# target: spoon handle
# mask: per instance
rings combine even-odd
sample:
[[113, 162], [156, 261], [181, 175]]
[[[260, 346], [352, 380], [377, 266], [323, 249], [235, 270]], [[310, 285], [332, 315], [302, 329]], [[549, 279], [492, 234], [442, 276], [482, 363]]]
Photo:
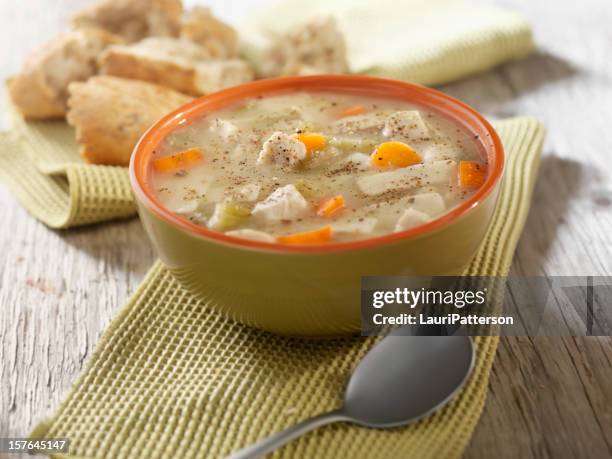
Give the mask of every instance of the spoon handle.
[[338, 410], [319, 415], [305, 420], [283, 431], [274, 434], [254, 444], [234, 453], [227, 457], [227, 459], [252, 459], [257, 458], [269, 453], [308, 432], [324, 425], [332, 423], [350, 420], [350, 418]]

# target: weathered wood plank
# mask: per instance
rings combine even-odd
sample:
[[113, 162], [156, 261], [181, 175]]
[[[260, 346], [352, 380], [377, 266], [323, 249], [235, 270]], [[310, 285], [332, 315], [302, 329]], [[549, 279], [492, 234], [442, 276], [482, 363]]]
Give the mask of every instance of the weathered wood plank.
[[[604, 52], [611, 36], [609, 28], [604, 25], [612, 19], [612, 9], [601, 1], [591, 0], [578, 5], [548, 1], [530, 2], [508, 1], [532, 20], [541, 52], [522, 62], [505, 65], [496, 72], [451, 86], [451, 91], [493, 116], [530, 114], [544, 121], [548, 130], [544, 157], [530, 215], [516, 254], [513, 275], [610, 275], [612, 266], [612, 236], [603, 229], [612, 227], [612, 176], [606, 173], [606, 150], [612, 146], [610, 132], [605, 127], [612, 114], [612, 87], [607, 79], [612, 67]], [[549, 457], [612, 457], [612, 351], [612, 338], [539, 338], [504, 338], [501, 343], [491, 380], [487, 405], [466, 457], [530, 458]]]
[[[513, 269], [515, 274], [604, 275], [612, 273], [612, 174], [608, 174], [612, 134], [609, 123], [612, 118], [612, 66], [608, 49], [612, 39], [612, 8], [607, 0], [587, 0], [574, 4], [569, 2], [504, 0], [532, 20], [541, 52], [527, 59], [442, 88], [493, 117], [530, 114], [544, 121], [548, 129], [544, 158], [530, 216], [518, 248]], [[30, 217], [6, 190], [0, 188], [0, 207], [3, 219], [0, 235], [0, 436], [23, 435], [61, 400], [82, 367], [103, 330], [155, 258], [137, 220], [63, 232], [50, 231]], [[503, 338], [493, 372], [487, 406], [466, 456], [475, 458], [554, 457], [610, 457], [612, 451], [612, 338]], [[70, 12], [88, 2], [76, 0], [0, 2], [0, 76], [5, 78], [17, 70], [25, 52], [63, 27]], [[225, 18], [237, 14], [236, 1], [216, 2]]]
[[0, 268], [0, 363], [0, 436], [23, 434], [38, 420], [59, 402], [78, 374], [104, 328], [137, 285], [155, 258], [138, 220], [62, 232], [50, 231], [27, 214], [6, 191], [0, 192], [0, 206], [3, 210], [3, 234], [0, 240], [1, 263]]

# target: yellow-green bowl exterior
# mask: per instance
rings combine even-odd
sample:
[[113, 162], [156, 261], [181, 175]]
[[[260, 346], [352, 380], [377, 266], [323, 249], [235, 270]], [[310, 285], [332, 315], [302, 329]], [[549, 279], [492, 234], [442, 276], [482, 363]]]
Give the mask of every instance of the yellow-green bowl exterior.
[[243, 323], [279, 334], [315, 337], [332, 336], [358, 332], [360, 328], [360, 284], [362, 276], [385, 275], [460, 275], [466, 268], [484, 237], [493, 214], [501, 181], [498, 181], [489, 194], [468, 212], [439, 229], [413, 237], [360, 249], [314, 253], [295, 253], [247, 248], [210, 240], [182, 229], [165, 221], [139, 202], [139, 215], [162, 261], [183, 285], [201, 301]]

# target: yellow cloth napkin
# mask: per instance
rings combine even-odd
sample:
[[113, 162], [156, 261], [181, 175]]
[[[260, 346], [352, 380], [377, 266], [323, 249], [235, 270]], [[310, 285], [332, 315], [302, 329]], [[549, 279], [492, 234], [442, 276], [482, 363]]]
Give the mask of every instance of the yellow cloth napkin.
[[[53, 416], [36, 427], [31, 437], [66, 437], [71, 439], [71, 457], [160, 458], [220, 457], [308, 417], [338, 407], [349, 373], [378, 338], [357, 338], [321, 341], [288, 339], [249, 328], [227, 319], [188, 294], [158, 262], [127, 304], [109, 326], [70, 393]], [[392, 430], [372, 430], [345, 424], [325, 427], [303, 437], [280, 450], [277, 457], [300, 458], [449, 458], [462, 456], [484, 406], [490, 370], [495, 354], [498, 338], [478, 337], [475, 370], [464, 390], [446, 408], [414, 425]], [[506, 275], [511, 263], [514, 250], [528, 212], [542, 145], [543, 129], [537, 121], [529, 118], [518, 118], [494, 123], [506, 148], [508, 160], [499, 203], [487, 236], [466, 273], [470, 275]], [[10, 141], [5, 135], [0, 143], [0, 159], [10, 187], [29, 207], [40, 199], [36, 190], [45, 180], [43, 175], [22, 175], [22, 166], [30, 160], [24, 155], [11, 154]], [[51, 137], [46, 155], [61, 157], [63, 146]]]
[[472, 74], [484, 71], [506, 61], [524, 57], [533, 51], [534, 47], [530, 26], [520, 15], [496, 6], [480, 4], [458, 0], [319, 0], [284, 0], [275, 2], [249, 16], [239, 28], [246, 57], [256, 66], [264, 59], [262, 51], [266, 44], [266, 32], [282, 32], [314, 16], [331, 15], [336, 19], [347, 42], [349, 66], [354, 72], [407, 80], [428, 85], [442, 84]]

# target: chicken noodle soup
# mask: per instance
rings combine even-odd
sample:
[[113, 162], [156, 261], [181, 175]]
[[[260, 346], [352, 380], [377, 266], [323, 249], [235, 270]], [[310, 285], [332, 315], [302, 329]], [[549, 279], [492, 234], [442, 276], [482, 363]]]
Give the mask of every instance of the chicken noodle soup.
[[241, 238], [286, 244], [313, 244], [369, 238], [416, 227], [440, 217], [470, 197], [484, 182], [488, 167], [476, 140], [463, 129], [440, 115], [406, 103], [357, 95], [303, 92], [258, 97], [210, 114], [171, 133], [156, 150], [152, 158], [152, 181], [155, 192], [165, 207], [197, 224]]

